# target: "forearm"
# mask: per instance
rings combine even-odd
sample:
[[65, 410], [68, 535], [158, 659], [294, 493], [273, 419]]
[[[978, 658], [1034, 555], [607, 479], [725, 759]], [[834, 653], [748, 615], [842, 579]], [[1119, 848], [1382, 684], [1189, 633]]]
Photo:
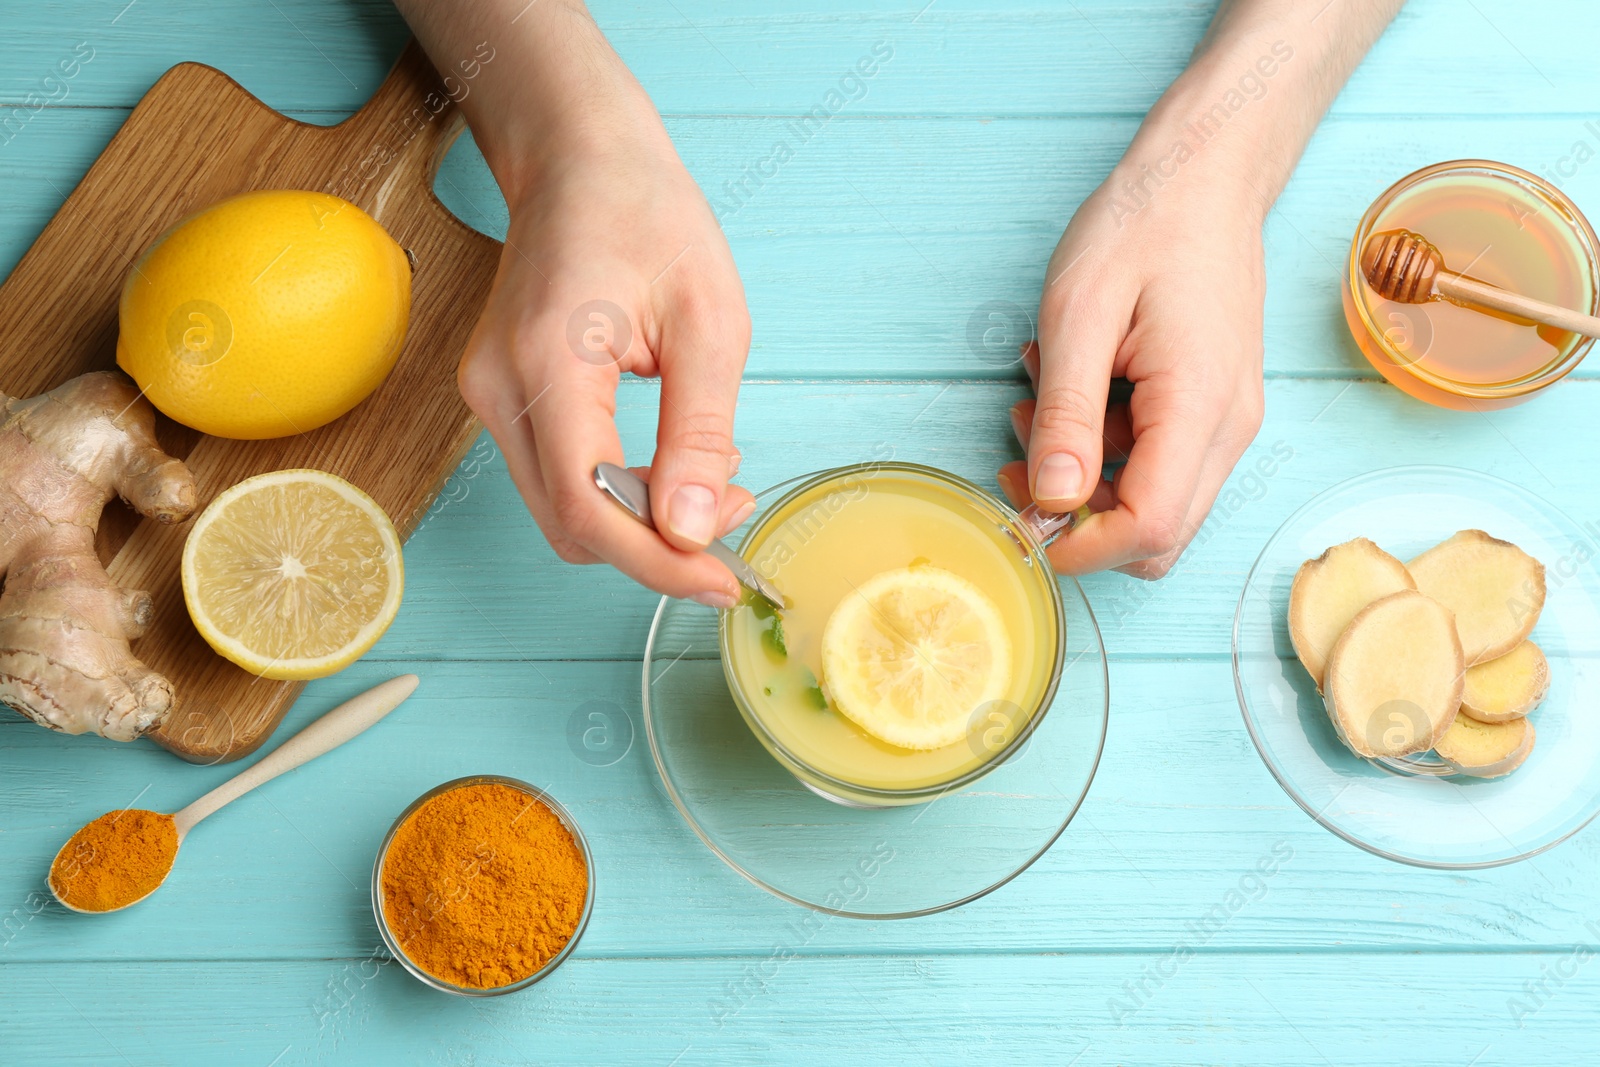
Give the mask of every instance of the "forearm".
[[655, 114], [647, 98], [579, 0], [394, 0], [437, 68], [449, 77], [461, 60], [491, 50], [492, 58], [475, 66], [476, 76], [455, 94], [470, 124], [479, 147], [509, 201], [539, 178], [539, 170], [563, 151], [581, 146], [601, 148], [617, 122], [636, 123]]
[[1313, 131], [1342, 86], [1401, 6], [1404, 0], [1336, 0], [1318, 10], [1322, 0], [1224, 0], [1188, 66], [1152, 108], [1114, 178], [1114, 187], [1131, 181], [1147, 196], [1163, 183], [1210, 183], [1230, 179], [1251, 208], [1263, 216], [1289, 179]]

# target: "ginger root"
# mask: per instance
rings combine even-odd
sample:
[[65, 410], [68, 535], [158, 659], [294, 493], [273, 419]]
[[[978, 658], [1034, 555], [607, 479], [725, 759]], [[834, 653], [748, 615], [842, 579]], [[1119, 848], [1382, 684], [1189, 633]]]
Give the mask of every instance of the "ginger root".
[[153, 605], [147, 593], [123, 590], [108, 577], [96, 556], [94, 542], [103, 506], [116, 494], [141, 513], [165, 523], [182, 522], [196, 507], [195, 482], [182, 462], [162, 452], [154, 437], [154, 409], [130, 381], [118, 373], [98, 372], [82, 375], [45, 394], [25, 400], [0, 396], [0, 578], [0, 700], [42, 725], [71, 734], [93, 732], [114, 740], [133, 740], [160, 723], [174, 703], [172, 684], [132, 655], [128, 642], [144, 634]]

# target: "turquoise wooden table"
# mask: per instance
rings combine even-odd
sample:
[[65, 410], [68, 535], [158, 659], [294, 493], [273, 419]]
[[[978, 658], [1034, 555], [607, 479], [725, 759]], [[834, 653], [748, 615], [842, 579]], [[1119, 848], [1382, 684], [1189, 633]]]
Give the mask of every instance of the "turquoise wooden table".
[[[1403, 462], [1455, 463], [1523, 483], [1582, 521], [1600, 519], [1590, 473], [1600, 449], [1600, 360], [1529, 405], [1488, 416], [1430, 410], [1377, 380], [1349, 341], [1339, 308], [1337, 268], [1360, 210], [1395, 177], [1432, 160], [1487, 155], [1551, 176], [1600, 218], [1599, 23], [1583, 1], [1413, 0], [1337, 102], [1268, 223], [1267, 417], [1252, 454], [1288, 453], [1271, 477], [1235, 478], [1181, 566], [1157, 585], [1105, 574], [1085, 581], [1111, 655], [1112, 725], [1098, 776], [1080, 813], [1054, 849], [1017, 881], [964, 909], [916, 921], [799, 923], [808, 914], [747, 884], [706, 850], [663, 796], [642, 737], [637, 663], [656, 598], [609, 571], [563, 566], [542, 541], [485, 437], [407, 550], [409, 588], [399, 622], [362, 664], [307, 689], [285, 730], [395, 672], [420, 673], [418, 696], [367, 737], [250, 795], [193, 837], [165, 890], [133, 911], [90, 921], [38, 903], [49, 856], [88, 816], [133, 803], [170, 811], [230, 773], [185, 765], [155, 747], [56, 736], [8, 715], [0, 719], [0, 1064], [619, 1063], [1500, 1064], [1593, 1062], [1600, 990], [1600, 832], [1592, 829], [1533, 861], [1483, 872], [1435, 873], [1384, 862], [1321, 831], [1283, 794], [1253, 751], [1234, 700], [1227, 632], [1246, 569], [1272, 530], [1311, 495], [1351, 474]], [[1015, 452], [1006, 412], [1024, 385], [967, 344], [969, 317], [989, 301], [1035, 304], [1044, 261], [1076, 204], [1105, 173], [1202, 32], [1212, 5], [1172, 0], [882, 0], [597, 0], [594, 11], [661, 108], [686, 162], [719, 208], [747, 287], [756, 330], [738, 428], [750, 487], [882, 451], [986, 481]], [[275, 107], [315, 122], [335, 122], [371, 94], [406, 32], [382, 0], [55, 0], [8, 9], [0, 39], [0, 273], [11, 268], [155, 77], [183, 59], [216, 64]], [[425, 787], [470, 772], [502, 772], [543, 784], [569, 805], [591, 836], [603, 896], [580, 950], [552, 979], [517, 997], [472, 1003], [429, 992], [380, 955], [367, 892], [374, 849], [393, 816]], [[878, 41], [894, 52], [860, 95], [747, 197], [727, 192]], [[506, 213], [477, 152], [463, 141], [440, 174], [439, 195], [470, 224], [498, 236]], [[636, 741], [603, 767], [567, 744], [568, 722], [594, 701], [631, 720]], [[631, 460], [649, 456], [657, 389], [628, 382], [619, 414]], [[1270, 879], [1248, 880], [1262, 857], [1279, 859]], [[76, 77], [50, 76], [76, 54]]]

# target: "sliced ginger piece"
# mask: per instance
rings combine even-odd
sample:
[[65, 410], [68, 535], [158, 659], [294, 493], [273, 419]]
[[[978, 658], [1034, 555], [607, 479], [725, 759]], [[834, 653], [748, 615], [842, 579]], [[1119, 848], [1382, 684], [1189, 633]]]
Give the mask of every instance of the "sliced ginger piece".
[[1434, 747], [1437, 754], [1459, 773], [1475, 777], [1488, 778], [1503, 776], [1518, 768], [1532, 751], [1535, 739], [1534, 725], [1525, 717], [1497, 723], [1485, 723], [1463, 714], [1458, 716]]
[[1401, 756], [1431, 749], [1456, 717], [1460, 705], [1464, 670], [1461, 646], [1450, 612], [1436, 601], [1414, 590], [1405, 590], [1374, 601], [1359, 612], [1342, 633], [1329, 656], [1324, 687], [1325, 707], [1342, 741], [1360, 756]]
[[1478, 530], [1463, 530], [1411, 560], [1407, 565], [1418, 589], [1453, 612], [1468, 666], [1508, 654], [1529, 635], [1537, 621], [1545, 599], [1544, 566], [1515, 545]]
[[1479, 663], [1467, 669], [1465, 676], [1461, 712], [1473, 719], [1486, 724], [1502, 723], [1525, 717], [1540, 703], [1548, 689], [1550, 678], [1548, 663], [1540, 648], [1532, 641], [1525, 640], [1505, 655]]
[[1321, 556], [1305, 562], [1297, 571], [1290, 593], [1288, 621], [1290, 638], [1298, 657], [1321, 691], [1329, 654], [1342, 632], [1358, 612], [1374, 601], [1400, 591], [1417, 588], [1405, 565], [1366, 538], [1357, 538], [1326, 550]]

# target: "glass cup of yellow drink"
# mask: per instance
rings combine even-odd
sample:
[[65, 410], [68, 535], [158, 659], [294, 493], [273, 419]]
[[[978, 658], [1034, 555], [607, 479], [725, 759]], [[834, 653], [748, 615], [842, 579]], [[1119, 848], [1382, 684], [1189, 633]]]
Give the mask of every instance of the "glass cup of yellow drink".
[[1047, 526], [1024, 518], [981, 488], [937, 468], [886, 461], [820, 472], [800, 483], [756, 519], [739, 550], [789, 602], [779, 611], [753, 596], [719, 616], [719, 639], [724, 672], [738, 710], [763, 746], [806, 787], [831, 800], [864, 808], [915, 804], [968, 786], [1021, 750], [1051, 704], [1061, 675], [1066, 640], [1062, 597], [1042, 546], [1062, 521]]

